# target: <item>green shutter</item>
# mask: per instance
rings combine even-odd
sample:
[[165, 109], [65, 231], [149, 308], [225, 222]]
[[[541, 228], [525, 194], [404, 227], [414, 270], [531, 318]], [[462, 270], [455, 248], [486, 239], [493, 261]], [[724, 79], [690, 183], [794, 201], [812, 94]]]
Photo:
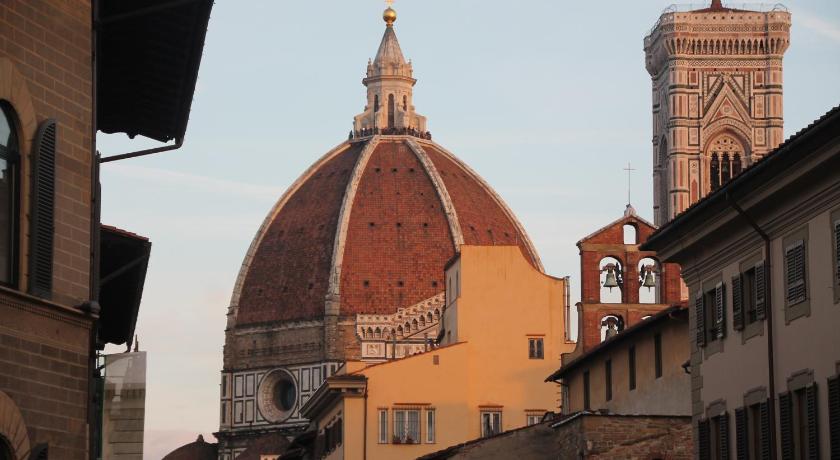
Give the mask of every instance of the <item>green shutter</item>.
[[709, 420], [702, 420], [698, 422], [698, 454], [699, 460], [710, 460], [711, 455], [710, 436], [710, 431]]
[[726, 313], [725, 302], [725, 285], [721, 282], [716, 285], [715, 290], [715, 331], [717, 339], [723, 339], [726, 334], [725, 311]]
[[756, 313], [757, 319], [762, 320], [766, 319], [766, 284], [765, 261], [761, 261], [755, 265], [755, 282], [754, 289], [755, 287], [754, 295], [756, 307]]
[[749, 445], [748, 447], [749, 439], [748, 434], [747, 413], [745, 408], [735, 408], [736, 452], [737, 460], [749, 460]]
[[57, 123], [50, 118], [41, 124], [36, 135], [32, 158], [30, 223], [29, 236], [29, 293], [49, 300], [52, 296], [54, 226], [56, 170]]
[[696, 332], [696, 340], [698, 347], [702, 347], [706, 345], [705, 316], [704, 300], [702, 292], [697, 294], [695, 301]]
[[760, 420], [760, 436], [761, 454], [760, 458], [763, 460], [769, 460], [771, 457], [771, 451], [774, 447], [771, 446], [771, 429], [775, 429], [771, 425], [769, 411], [769, 400], [765, 400], [759, 404]]
[[728, 460], [730, 448], [729, 447], [729, 418], [728, 413], [725, 412], [719, 416], [719, 437], [720, 441], [719, 448], [719, 456], [720, 460]]
[[840, 460], [840, 374], [828, 379], [828, 394], [829, 428], [831, 452], [830, 457], [833, 460]]
[[791, 393], [787, 392], [779, 395], [779, 407], [780, 435], [782, 460], [794, 460], [793, 428], [792, 413], [792, 406]]
[[733, 308], [733, 328], [736, 330], [743, 330], [744, 326], [743, 296], [742, 287], [743, 275], [739, 274], [739, 275], [732, 277]]
[[813, 384], [805, 388], [806, 409], [807, 429], [807, 450], [809, 459], [819, 459], [819, 447], [818, 424], [817, 399], [817, 385]]

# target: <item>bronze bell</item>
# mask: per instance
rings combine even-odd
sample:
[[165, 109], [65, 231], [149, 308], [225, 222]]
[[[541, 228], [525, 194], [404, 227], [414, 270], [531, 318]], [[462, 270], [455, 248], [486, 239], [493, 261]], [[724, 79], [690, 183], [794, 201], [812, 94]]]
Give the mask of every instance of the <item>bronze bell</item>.
[[608, 264], [606, 267], [607, 273], [603, 287], [609, 287], [611, 293], [612, 288], [618, 287], [617, 279], [615, 273], [615, 268], [614, 264]]
[[656, 282], [653, 274], [653, 270], [651, 266], [647, 266], [645, 269], [645, 274], [642, 286], [647, 287], [650, 292], [651, 287], [652, 288], [656, 286]]

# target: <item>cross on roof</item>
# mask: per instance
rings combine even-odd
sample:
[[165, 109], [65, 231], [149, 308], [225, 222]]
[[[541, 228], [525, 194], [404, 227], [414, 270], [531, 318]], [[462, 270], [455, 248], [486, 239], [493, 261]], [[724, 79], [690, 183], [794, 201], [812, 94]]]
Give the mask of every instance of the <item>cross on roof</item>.
[[636, 170], [637, 169], [631, 167], [631, 163], [629, 161], [628, 164], [626, 168], [622, 168], [627, 172], [628, 179], [627, 177], [628, 198], [627, 203], [629, 206], [631, 202], [631, 172]]

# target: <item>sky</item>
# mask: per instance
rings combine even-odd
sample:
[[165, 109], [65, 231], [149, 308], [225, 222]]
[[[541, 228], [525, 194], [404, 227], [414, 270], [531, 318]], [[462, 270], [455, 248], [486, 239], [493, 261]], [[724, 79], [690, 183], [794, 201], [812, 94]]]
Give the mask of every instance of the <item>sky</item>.
[[[218, 397], [226, 312], [235, 279], [248, 245], [268, 211], [288, 186], [316, 159], [346, 138], [354, 115], [363, 111], [366, 90], [361, 83], [368, 59], [374, 56], [385, 27], [380, 17], [385, 4], [377, 0], [328, 0], [300, 2], [269, 0], [217, 0], [211, 17], [185, 144], [180, 150], [106, 164], [102, 166], [103, 222], [150, 237], [153, 247], [137, 328], [141, 349], [148, 352], [145, 459], [157, 459], [201, 433], [209, 440], [218, 428]], [[651, 83], [644, 67], [643, 39], [669, 0], [602, 0], [598, 1], [396, 0], [396, 30], [404, 54], [413, 61], [417, 83], [413, 99], [418, 112], [426, 116], [435, 140], [467, 162], [499, 192], [527, 229], [550, 275], [572, 277], [572, 301], [578, 297], [579, 261], [576, 241], [622, 215], [627, 199], [626, 164], [632, 163], [631, 200], [640, 215], [652, 221]], [[840, 3], [836, 0], [794, 0], [786, 4], [793, 16], [791, 44], [784, 61], [785, 136], [790, 136], [840, 102]], [[104, 156], [157, 145], [152, 141], [100, 134], [97, 146]]]

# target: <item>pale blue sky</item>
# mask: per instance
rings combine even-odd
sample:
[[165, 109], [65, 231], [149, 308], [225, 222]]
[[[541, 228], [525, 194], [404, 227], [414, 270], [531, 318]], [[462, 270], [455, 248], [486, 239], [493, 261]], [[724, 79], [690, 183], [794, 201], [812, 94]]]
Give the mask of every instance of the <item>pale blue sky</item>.
[[[361, 82], [368, 58], [374, 56], [384, 28], [380, 15], [384, 5], [378, 0], [326, 0], [315, 2], [217, 0], [213, 11], [185, 146], [178, 151], [102, 165], [103, 221], [151, 237], [153, 249], [138, 325], [141, 348], [148, 351], [147, 458], [157, 458], [203, 431], [206, 436], [218, 428], [218, 384], [227, 304], [242, 258], [261, 221], [280, 194], [319, 156], [346, 138], [353, 116], [363, 109], [365, 92]], [[621, 215], [626, 199], [625, 164], [633, 162], [633, 204], [643, 217], [651, 218], [650, 80], [644, 68], [642, 40], [668, 2], [652, 0], [549, 1], [397, 0], [397, 32], [405, 56], [413, 60], [417, 82], [414, 101], [419, 113], [426, 115], [434, 138], [477, 170], [507, 201], [533, 239], [550, 275], [573, 277], [573, 297], [577, 297], [579, 264], [575, 241]], [[840, 3], [835, 0], [801, 0], [787, 3], [793, 15], [792, 43], [785, 59], [785, 134], [789, 136], [840, 102]], [[151, 144], [118, 136], [100, 136], [99, 147], [104, 154], [118, 153]]]

